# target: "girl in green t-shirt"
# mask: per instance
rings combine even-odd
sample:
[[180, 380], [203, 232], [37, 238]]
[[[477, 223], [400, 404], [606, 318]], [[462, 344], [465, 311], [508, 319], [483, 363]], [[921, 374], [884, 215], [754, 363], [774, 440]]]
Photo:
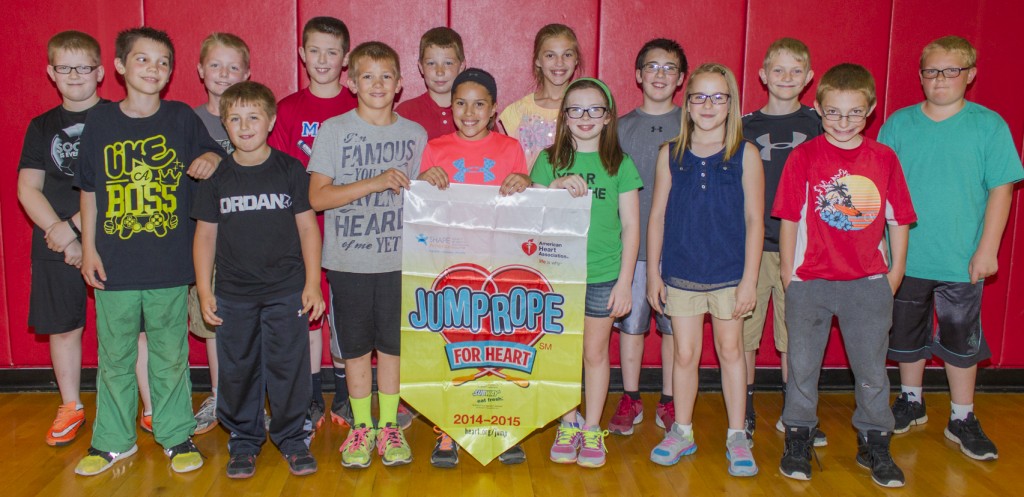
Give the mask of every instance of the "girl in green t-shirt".
[[615, 104], [605, 83], [591, 78], [581, 78], [568, 85], [558, 117], [553, 145], [541, 153], [531, 173], [532, 180], [540, 186], [566, 189], [572, 196], [593, 195], [587, 250], [588, 267], [584, 335], [584, 371], [586, 416], [583, 420], [576, 410], [564, 415], [549, 456], [554, 462], [578, 464], [585, 467], [601, 467], [605, 462], [604, 438], [608, 432], [599, 427], [609, 384], [609, 342], [613, 320], [631, 310], [631, 286], [639, 245], [639, 189], [643, 184], [632, 160], [624, 154], [618, 143]]

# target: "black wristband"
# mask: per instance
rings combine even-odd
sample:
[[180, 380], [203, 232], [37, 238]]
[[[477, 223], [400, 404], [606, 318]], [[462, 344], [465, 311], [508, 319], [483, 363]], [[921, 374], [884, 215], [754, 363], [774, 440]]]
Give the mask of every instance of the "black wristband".
[[81, 233], [80, 231], [71, 218], [70, 218], [66, 220], [66, 221], [78, 240], [81, 240]]

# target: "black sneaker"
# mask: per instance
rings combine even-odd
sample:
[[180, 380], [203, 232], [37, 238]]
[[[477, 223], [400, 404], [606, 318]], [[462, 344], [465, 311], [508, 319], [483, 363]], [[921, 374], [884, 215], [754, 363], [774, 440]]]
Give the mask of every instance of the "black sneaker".
[[349, 399], [345, 398], [340, 401], [336, 398], [332, 403], [331, 410], [331, 418], [332, 422], [343, 427], [350, 427], [354, 426], [354, 416]]
[[297, 476], [309, 475], [316, 472], [318, 468], [316, 460], [307, 448], [299, 452], [289, 455], [284, 456], [288, 464], [290, 473]]
[[998, 458], [998, 451], [993, 442], [985, 435], [978, 420], [972, 411], [965, 420], [956, 420], [950, 419], [944, 433], [947, 438], [959, 444], [962, 452], [970, 458], [983, 461], [994, 460]]
[[499, 455], [498, 459], [502, 464], [511, 465], [520, 464], [526, 461], [526, 454], [520, 444], [515, 445]]
[[871, 470], [872, 479], [875, 483], [884, 487], [894, 488], [904, 486], [905, 482], [904, 474], [891, 457], [890, 446], [891, 433], [871, 430], [866, 435], [858, 434], [858, 452], [856, 458], [858, 465]]
[[814, 447], [824, 447], [828, 445], [827, 437], [823, 431], [819, 428], [814, 431], [812, 439]]
[[311, 423], [313, 432], [314, 431], [318, 430], [324, 421], [325, 407], [323, 403], [314, 399], [311, 403], [309, 409], [308, 407], [307, 416]]
[[907, 432], [912, 425], [921, 425], [927, 422], [928, 418], [926, 413], [924, 399], [922, 398], [920, 402], [910, 400], [908, 394], [904, 392], [897, 397], [891, 409], [896, 422], [892, 433], [899, 434]]
[[255, 472], [255, 464], [256, 456], [251, 454], [232, 454], [226, 468], [226, 473], [228, 478], [239, 479], [249, 478], [253, 476]]
[[177, 473], [185, 473], [199, 469], [203, 464], [203, 457], [190, 437], [183, 442], [164, 451], [171, 461], [171, 469]]
[[438, 468], [453, 468], [458, 465], [458, 458], [459, 446], [452, 438], [442, 431], [436, 426], [433, 431], [438, 434], [436, 443], [433, 449], [430, 460], [431, 465]]
[[746, 415], [744, 422], [744, 430], [747, 438], [751, 443], [751, 449], [753, 446], [753, 435], [755, 431], [756, 427], [756, 414], [752, 412]]
[[812, 449], [811, 428], [792, 426], [786, 427], [784, 451], [779, 468], [781, 473], [787, 477], [799, 480], [811, 480], [811, 466], [810, 462]]

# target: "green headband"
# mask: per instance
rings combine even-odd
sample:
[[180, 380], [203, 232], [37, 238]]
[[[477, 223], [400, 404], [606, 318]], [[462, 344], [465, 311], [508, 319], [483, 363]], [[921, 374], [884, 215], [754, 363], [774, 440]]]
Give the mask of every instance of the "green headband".
[[565, 93], [567, 95], [570, 90], [572, 90], [577, 83], [586, 81], [595, 84], [601, 88], [605, 95], [611, 112], [615, 113], [615, 103], [610, 90], [607, 85], [598, 79], [586, 77], [584, 78], [580, 78], [573, 81], [567, 86]]

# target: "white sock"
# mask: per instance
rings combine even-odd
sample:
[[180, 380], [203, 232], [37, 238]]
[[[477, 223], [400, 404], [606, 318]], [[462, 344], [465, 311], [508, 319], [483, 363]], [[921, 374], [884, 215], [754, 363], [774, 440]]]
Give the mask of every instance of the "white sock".
[[745, 438], [746, 434], [743, 429], [728, 429], [727, 435], [727, 439], [732, 437], [733, 435], [738, 434], [743, 434]]
[[678, 427], [677, 432], [683, 436], [687, 436], [692, 435], [693, 431], [693, 424], [682, 425], [678, 423], [674, 423], [674, 426]]
[[922, 395], [923, 387], [914, 387], [905, 385], [901, 385], [901, 392], [907, 394], [910, 401], [920, 403], [922, 400]]
[[80, 402], [76, 402], [76, 410], [80, 410], [84, 409], [84, 405]]
[[217, 397], [217, 387], [212, 387], [211, 391], [211, 395], [215, 400]]
[[967, 419], [968, 414], [972, 413], [973, 411], [974, 404], [961, 405], [951, 402], [951, 420], [958, 420], [962, 421]]

